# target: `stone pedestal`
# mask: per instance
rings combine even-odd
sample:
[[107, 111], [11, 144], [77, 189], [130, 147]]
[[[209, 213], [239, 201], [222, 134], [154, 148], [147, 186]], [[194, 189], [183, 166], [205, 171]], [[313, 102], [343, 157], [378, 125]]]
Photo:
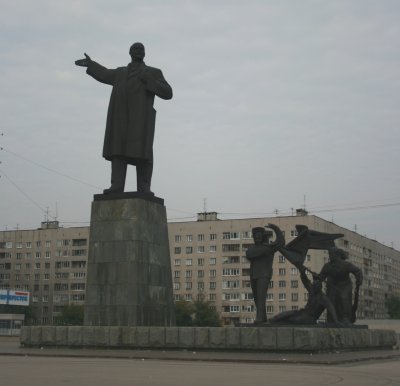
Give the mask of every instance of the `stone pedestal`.
[[89, 255], [88, 259], [84, 325], [90, 326], [175, 326], [175, 314], [174, 309], [166, 211], [162, 199], [148, 195], [144, 196], [137, 193], [125, 193], [117, 195], [94, 195], [91, 213]]

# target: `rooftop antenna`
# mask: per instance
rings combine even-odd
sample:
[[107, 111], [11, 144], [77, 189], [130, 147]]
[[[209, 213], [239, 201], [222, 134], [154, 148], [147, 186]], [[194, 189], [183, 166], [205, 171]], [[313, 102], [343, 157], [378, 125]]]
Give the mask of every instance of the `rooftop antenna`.
[[58, 215], [58, 206], [56, 201], [55, 206], [55, 221], [57, 221]]
[[303, 208], [305, 212], [306, 209], [306, 196], [304, 193], [303, 200]]
[[277, 209], [275, 209], [274, 212], [277, 217], [278, 215], [279, 210]]
[[203, 210], [205, 214], [207, 211], [207, 198], [203, 198]]
[[357, 234], [357, 224], [355, 224], [354, 226], [354, 230]]

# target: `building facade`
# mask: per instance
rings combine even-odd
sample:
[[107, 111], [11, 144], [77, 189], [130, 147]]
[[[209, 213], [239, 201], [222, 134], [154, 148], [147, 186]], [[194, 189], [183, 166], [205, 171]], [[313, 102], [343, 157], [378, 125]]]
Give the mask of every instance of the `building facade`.
[[[197, 221], [168, 223], [171, 262], [175, 300], [192, 301], [199, 299], [209, 300], [219, 313], [224, 324], [250, 323], [254, 320], [255, 312], [250, 283], [249, 263], [245, 256], [246, 249], [253, 244], [252, 227], [264, 226], [270, 223], [276, 224], [285, 233], [286, 244], [297, 236], [295, 225], [305, 225], [313, 230], [329, 233], [344, 233], [344, 238], [337, 240], [337, 246], [349, 252], [349, 260], [362, 269], [364, 274], [364, 282], [361, 288], [358, 315], [360, 319], [379, 319], [388, 317], [384, 299], [391, 295], [400, 295], [400, 252], [321, 218], [299, 211], [297, 216], [219, 220], [215, 212], [199, 213]], [[29, 290], [34, 324], [51, 324], [64, 306], [71, 304], [84, 305], [87, 260], [89, 240], [89, 227], [61, 228], [57, 222], [43, 222], [40, 228], [32, 230], [9, 230], [0, 232], [0, 289]], [[273, 275], [268, 293], [267, 304], [268, 317], [286, 310], [294, 310], [303, 307], [307, 300], [307, 292], [302, 285], [298, 269], [277, 252], [273, 265]], [[319, 272], [328, 259], [327, 251], [310, 250], [304, 263], [313, 272]]]

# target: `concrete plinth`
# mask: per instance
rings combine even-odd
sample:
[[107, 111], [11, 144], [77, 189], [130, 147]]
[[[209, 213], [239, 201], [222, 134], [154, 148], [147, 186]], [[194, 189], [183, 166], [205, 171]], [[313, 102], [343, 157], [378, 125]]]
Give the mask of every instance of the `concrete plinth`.
[[353, 350], [390, 349], [397, 344], [396, 332], [389, 330], [374, 330], [350, 328], [279, 327], [260, 328], [254, 327], [147, 327], [142, 326], [134, 327], [103, 327], [71, 326], [67, 327], [59, 326], [23, 326], [20, 342], [27, 347], [80, 347], [84, 348], [95, 347], [99, 348], [144, 349], [184, 349], [240, 351], [289, 352], [328, 352], [340, 350]]
[[144, 197], [130, 193], [114, 196], [97, 195], [92, 204], [90, 230], [90, 240], [87, 273], [84, 326], [173, 326], [175, 322], [166, 212], [162, 199], [154, 197]]

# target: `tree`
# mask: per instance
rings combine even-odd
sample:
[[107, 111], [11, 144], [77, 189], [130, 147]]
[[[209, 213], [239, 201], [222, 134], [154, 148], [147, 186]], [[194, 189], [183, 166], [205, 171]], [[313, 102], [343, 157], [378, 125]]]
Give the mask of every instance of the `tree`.
[[198, 299], [200, 300], [195, 301], [193, 305], [194, 305], [194, 313], [193, 326], [207, 326], [218, 327], [221, 325], [218, 313], [214, 307], [212, 307], [212, 303], [203, 299]]
[[193, 310], [193, 305], [191, 302], [183, 301], [178, 301], [175, 303], [176, 321], [176, 325], [179, 326], [192, 326], [192, 315], [194, 311]]
[[386, 299], [386, 305], [390, 319], [400, 319], [400, 297], [399, 297], [392, 295]]
[[175, 303], [176, 315], [176, 322], [177, 326], [220, 326], [220, 321], [219, 316], [216, 310], [212, 307], [212, 303], [201, 298], [193, 302], [179, 301]]
[[83, 306], [77, 305], [72, 305], [74, 304], [63, 307], [63, 308], [60, 315], [58, 315], [55, 319], [55, 323], [59, 325], [83, 325], [84, 314], [84, 310]]

